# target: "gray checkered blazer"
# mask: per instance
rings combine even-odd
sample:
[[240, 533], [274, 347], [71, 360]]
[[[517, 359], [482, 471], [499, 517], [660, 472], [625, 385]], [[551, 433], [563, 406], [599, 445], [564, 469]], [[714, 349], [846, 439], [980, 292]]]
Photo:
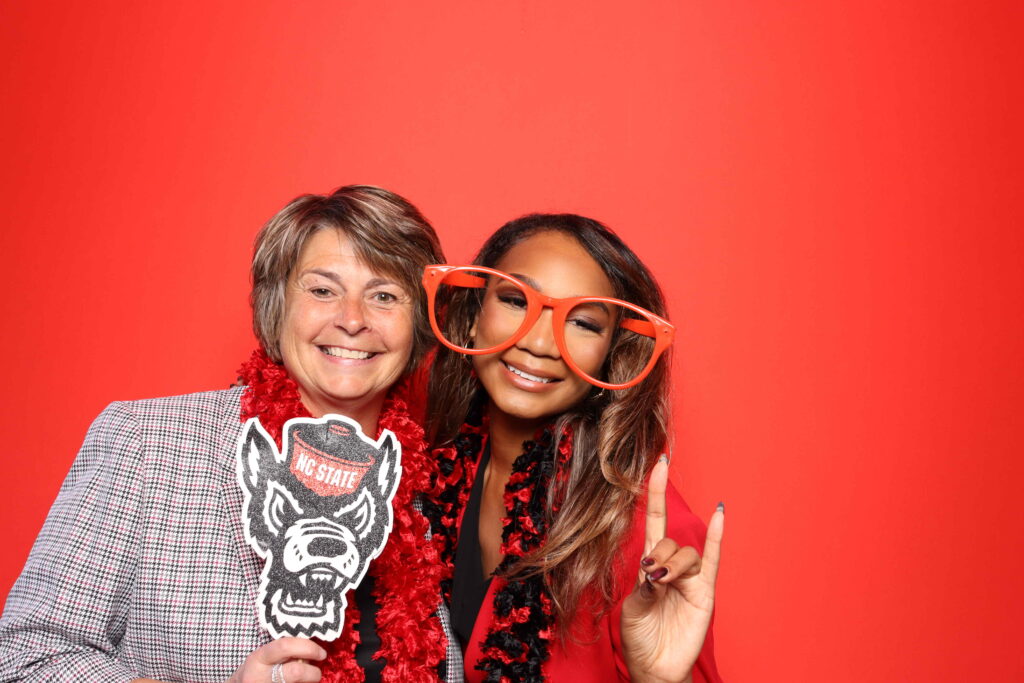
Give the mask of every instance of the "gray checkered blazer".
[[[262, 562], [246, 543], [241, 522], [243, 495], [236, 481], [234, 453], [242, 425], [239, 419], [241, 388], [158, 399], [111, 404], [94, 422], [49, 514], [22, 573], [9, 594], [0, 625], [0, 680], [125, 682], [141, 676], [166, 681], [225, 681], [251, 652], [271, 640], [258, 623], [256, 596]], [[449, 637], [449, 681], [462, 680], [462, 657], [450, 627], [447, 612], [441, 605], [442, 622]]]

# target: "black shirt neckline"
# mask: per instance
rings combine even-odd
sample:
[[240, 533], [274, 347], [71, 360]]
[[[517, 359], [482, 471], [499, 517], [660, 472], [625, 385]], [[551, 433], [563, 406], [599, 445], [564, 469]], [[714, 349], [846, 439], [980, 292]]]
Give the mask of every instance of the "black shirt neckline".
[[492, 577], [484, 578], [479, 537], [479, 523], [484, 475], [490, 456], [490, 444], [488, 440], [485, 444], [466, 506], [457, 543], [454, 560], [451, 613], [452, 627], [464, 651], [472, 635], [476, 619], [488, 591]]

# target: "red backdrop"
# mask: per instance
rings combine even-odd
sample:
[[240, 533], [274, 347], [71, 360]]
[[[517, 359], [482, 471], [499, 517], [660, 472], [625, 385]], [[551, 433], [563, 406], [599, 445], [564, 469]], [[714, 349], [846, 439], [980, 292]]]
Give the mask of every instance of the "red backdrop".
[[982, 2], [649, 2], [626, 5], [609, 2], [176, 2], [5, 3], [0, 12], [2, 131], [4, 379], [0, 423], [5, 444], [0, 595], [10, 588], [91, 419], [110, 401], [226, 387], [253, 345], [246, 296], [251, 239], [262, 222], [294, 195], [355, 182], [380, 184], [410, 197], [436, 223], [452, 261], [464, 260], [504, 220], [530, 210], [567, 210], [596, 216], [620, 231], [660, 277], [678, 327], [674, 480], [705, 519], [720, 498], [729, 506], [717, 625], [719, 665], [726, 678], [744, 681], [1021, 680], [1020, 620], [1024, 607], [1020, 515], [1022, 370], [1021, 10]]

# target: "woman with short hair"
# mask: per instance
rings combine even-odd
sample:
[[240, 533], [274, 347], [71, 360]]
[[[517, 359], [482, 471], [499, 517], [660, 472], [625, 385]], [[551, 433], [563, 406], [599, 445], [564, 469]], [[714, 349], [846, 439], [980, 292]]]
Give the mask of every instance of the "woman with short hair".
[[[434, 229], [413, 205], [394, 193], [371, 186], [345, 186], [328, 195], [304, 195], [290, 202], [264, 226], [256, 241], [252, 266], [254, 327], [261, 346], [242, 367], [242, 387], [181, 396], [110, 404], [93, 424], [7, 602], [0, 624], [0, 680], [119, 681], [154, 679], [165, 681], [310, 682], [321, 680], [461, 680], [459, 649], [448, 648], [447, 613], [440, 601], [438, 549], [416, 501], [430, 486], [436, 467], [426, 451], [421, 427], [410, 413], [404, 381], [432, 344], [419, 277], [424, 265], [444, 260]], [[372, 438], [387, 428], [400, 440], [402, 475], [393, 497], [394, 525], [387, 544], [347, 603], [344, 629], [336, 640], [322, 645], [304, 638], [284, 637], [272, 641], [257, 619], [257, 592], [263, 563], [244, 538], [243, 494], [236, 476], [235, 450], [245, 421], [256, 416], [278, 447], [286, 420], [327, 414], [348, 415]]]

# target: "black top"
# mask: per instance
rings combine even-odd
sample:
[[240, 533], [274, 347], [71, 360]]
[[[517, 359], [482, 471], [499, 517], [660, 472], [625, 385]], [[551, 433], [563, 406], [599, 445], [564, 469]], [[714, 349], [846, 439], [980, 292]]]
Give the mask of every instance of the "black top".
[[385, 662], [383, 658], [375, 660], [370, 658], [380, 649], [380, 639], [376, 630], [376, 613], [379, 607], [372, 593], [374, 585], [374, 578], [367, 572], [359, 586], [354, 590], [354, 598], [359, 608], [360, 618], [357, 627], [361, 642], [356, 646], [355, 653], [356, 662], [364, 670], [366, 683], [380, 683]]
[[452, 627], [464, 650], [471, 637], [477, 616], [489, 588], [491, 577], [484, 578], [479, 537], [479, 521], [484, 475], [490, 457], [490, 447], [488, 442], [484, 448], [466, 507], [456, 548], [454, 561], [451, 614]]

